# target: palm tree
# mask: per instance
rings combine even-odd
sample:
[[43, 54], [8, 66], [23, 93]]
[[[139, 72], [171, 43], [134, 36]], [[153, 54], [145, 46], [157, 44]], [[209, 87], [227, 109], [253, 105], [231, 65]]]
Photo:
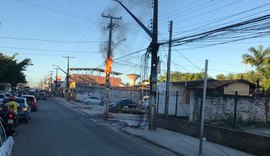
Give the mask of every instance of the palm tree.
[[[252, 55], [246, 54], [242, 55], [243, 63], [245, 64], [249, 64], [253, 67], [255, 67], [256, 71], [256, 76], [257, 78], [256, 83], [257, 87], [258, 87], [259, 85], [260, 78], [265, 75], [264, 70], [265, 72], [265, 69], [268, 65], [270, 58], [270, 48], [268, 48], [264, 50], [262, 45], [258, 46], [258, 49], [257, 49], [253, 47], [249, 48], [249, 52], [253, 54]], [[255, 89], [257, 90], [259, 88], [257, 88]]]
[[256, 68], [256, 71], [260, 73], [262, 70], [266, 65], [269, 62], [270, 58], [270, 48], [268, 48], [264, 50], [263, 51], [263, 46], [261, 45], [257, 48], [259, 49], [255, 49], [254, 47], [249, 48], [249, 52], [253, 53], [251, 54], [253, 55], [246, 54], [242, 55], [243, 63], [246, 64], [250, 64], [251, 66]]

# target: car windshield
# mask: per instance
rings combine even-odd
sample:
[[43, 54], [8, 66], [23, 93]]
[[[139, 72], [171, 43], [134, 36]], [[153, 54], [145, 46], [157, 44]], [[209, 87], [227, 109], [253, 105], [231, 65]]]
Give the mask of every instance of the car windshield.
[[1, 94], [0, 93], [0, 98], [5, 98], [5, 96]]
[[25, 104], [25, 100], [23, 99], [15, 99], [15, 101], [21, 105], [21, 104]]
[[90, 97], [90, 99], [98, 99], [100, 98], [94, 97]]
[[34, 101], [34, 97], [30, 97], [24, 96], [27, 100], [28, 101]]

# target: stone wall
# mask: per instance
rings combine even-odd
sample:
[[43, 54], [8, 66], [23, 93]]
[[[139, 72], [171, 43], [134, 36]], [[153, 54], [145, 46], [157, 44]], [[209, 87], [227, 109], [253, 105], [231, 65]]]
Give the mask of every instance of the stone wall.
[[[261, 136], [254, 134], [248, 133], [241, 131], [230, 129], [221, 128], [208, 125], [204, 125], [204, 136], [206, 140], [212, 142], [227, 146], [243, 151], [257, 155], [270, 155], [270, 137]], [[158, 117], [157, 122], [158, 127], [159, 127], [167, 129], [185, 134], [191, 136], [199, 138], [200, 131], [200, 127], [199, 123], [189, 122], [183, 120], [175, 119], [171, 118], [165, 119], [161, 117]]]
[[[234, 114], [234, 112], [236, 96], [230, 95], [213, 95], [207, 94], [205, 108], [205, 120], [207, 121], [225, 119], [232, 118]], [[265, 98], [263, 97], [257, 97], [241, 96], [237, 96], [237, 119], [245, 120], [260, 121], [265, 121], [265, 105], [264, 107]], [[193, 121], [198, 121], [200, 116], [200, 107], [202, 99], [201, 100], [202, 95], [199, 93], [195, 93], [194, 96], [194, 100], [192, 100], [192, 104], [194, 108], [193, 111]]]
[[[104, 87], [94, 86], [78, 86], [80, 85], [76, 86], [75, 95], [76, 93], [76, 100], [83, 99], [84, 97], [93, 96], [97, 97], [102, 99], [104, 95], [105, 90]], [[140, 101], [141, 97], [141, 93], [142, 92], [129, 89], [127, 90], [116, 88], [111, 88], [110, 99], [110, 101], [114, 101], [118, 99], [123, 98], [131, 99], [136, 102], [138, 103], [142, 102]]]

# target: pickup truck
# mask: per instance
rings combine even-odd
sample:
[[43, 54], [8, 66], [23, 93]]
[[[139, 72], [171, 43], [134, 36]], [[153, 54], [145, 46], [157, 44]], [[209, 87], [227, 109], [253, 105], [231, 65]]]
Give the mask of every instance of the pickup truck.
[[0, 156], [11, 156], [12, 154], [14, 143], [13, 137], [11, 136], [7, 136], [6, 131], [4, 128], [2, 121], [4, 120], [0, 120], [1, 121], [0, 124]]

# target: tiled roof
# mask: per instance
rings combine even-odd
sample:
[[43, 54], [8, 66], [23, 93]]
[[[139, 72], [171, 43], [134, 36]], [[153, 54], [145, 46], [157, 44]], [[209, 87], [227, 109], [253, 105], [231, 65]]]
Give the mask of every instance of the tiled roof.
[[[207, 82], [207, 89], [215, 89], [220, 88], [226, 86], [230, 85], [229, 84], [242, 82], [243, 83], [249, 84], [251, 87], [255, 87], [255, 84], [250, 82], [246, 80], [241, 79], [238, 79], [234, 80], [212, 80]], [[187, 86], [187, 88], [192, 89], [202, 89], [203, 87], [203, 80], [202, 82], [198, 84], [192, 85]]]
[[[78, 74], [73, 74], [71, 75], [70, 76], [70, 81], [73, 82], [74, 82], [82, 84], [99, 85], [104, 85], [105, 83], [105, 77], [101, 76], [84, 75]], [[121, 80], [120, 78], [116, 78], [110, 77], [110, 85], [113, 86], [120, 86]]]
[[[219, 80], [209, 79], [207, 82], [207, 89], [215, 89], [226, 86], [233, 83], [241, 82], [249, 84], [251, 87], [255, 87], [255, 84], [243, 79], [227, 80]], [[203, 88], [203, 84], [204, 80], [197, 80], [193, 81], [189, 81], [177, 82], [173, 82], [173, 84], [176, 84], [183, 85], [190, 89], [201, 89]]]

